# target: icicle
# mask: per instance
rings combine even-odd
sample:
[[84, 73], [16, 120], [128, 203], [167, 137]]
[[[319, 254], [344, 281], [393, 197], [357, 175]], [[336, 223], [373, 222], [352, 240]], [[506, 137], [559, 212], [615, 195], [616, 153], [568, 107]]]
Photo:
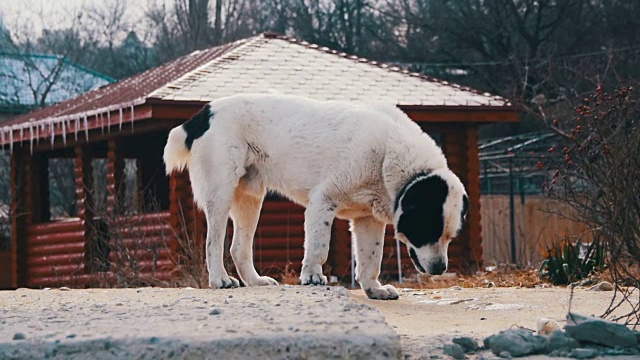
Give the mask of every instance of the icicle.
[[66, 147], [67, 142], [66, 141], [66, 128], [64, 120], [62, 123], [61, 121], [61, 127], [62, 133], [63, 143]]
[[0, 133], [0, 140], [2, 149], [4, 149], [6, 140], [5, 139], [5, 130], [3, 127]]
[[108, 129], [107, 127], [108, 133], [110, 133], [111, 127], [111, 119], [110, 112], [112, 112], [108, 110], [107, 113], [107, 119]]
[[54, 143], [55, 139], [55, 123], [52, 121], [49, 122], [50, 126], [49, 126], [51, 138], [51, 147], [53, 148]]
[[40, 138], [40, 128], [36, 123], [35, 127], [36, 131], [36, 144], [39, 144]]
[[123, 110], [121, 107], [119, 110], [120, 121], [119, 124], [119, 130], [123, 129], [122, 128], [123, 118]]
[[89, 136], [88, 123], [87, 116], [85, 112], [84, 118], [84, 122], [85, 136], [87, 141], [89, 140]]
[[75, 120], [74, 129], [75, 138], [76, 142], [78, 140], [79, 124], [80, 119], [78, 116]]
[[21, 126], [20, 129], [20, 141], [22, 142], [24, 138], [24, 127]]
[[13, 126], [9, 131], [9, 136], [10, 152], [14, 151], [13, 150]]
[[30, 154], [33, 154], [33, 150], [34, 136], [33, 126], [30, 124], [29, 128], [30, 138]]

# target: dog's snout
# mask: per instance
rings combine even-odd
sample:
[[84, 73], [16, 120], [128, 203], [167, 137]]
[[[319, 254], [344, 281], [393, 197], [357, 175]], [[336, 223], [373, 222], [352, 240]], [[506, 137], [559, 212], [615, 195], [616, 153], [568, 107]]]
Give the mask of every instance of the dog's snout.
[[432, 275], [439, 275], [443, 274], [446, 270], [447, 269], [447, 265], [444, 261], [440, 260], [437, 261], [432, 263], [429, 268], [429, 273]]

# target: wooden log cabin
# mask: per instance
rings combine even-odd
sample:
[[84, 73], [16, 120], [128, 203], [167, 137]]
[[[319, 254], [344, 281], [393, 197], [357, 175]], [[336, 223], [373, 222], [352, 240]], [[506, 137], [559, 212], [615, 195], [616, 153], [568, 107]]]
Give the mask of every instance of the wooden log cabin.
[[[238, 93], [260, 93], [272, 91], [324, 99], [393, 101], [441, 145], [451, 167], [462, 178], [470, 196], [470, 212], [462, 233], [450, 246], [450, 266], [458, 271], [482, 268], [478, 142], [478, 128], [481, 124], [518, 121], [517, 112], [506, 99], [276, 34], [267, 33], [186, 55], [171, 62], [55, 105], [35, 111], [0, 126], [0, 140], [4, 150], [11, 152], [12, 225], [10, 250], [3, 255], [8, 260], [0, 264], [12, 287], [110, 286], [119, 281], [116, 266], [123, 266], [139, 275], [170, 284], [180, 270], [204, 261], [182, 256], [185, 244], [197, 247], [203, 244], [206, 229], [203, 215], [194, 206], [187, 172], [165, 176], [162, 155], [169, 130], [189, 119], [209, 100]], [[277, 277], [287, 268], [299, 273], [303, 252], [303, 208], [270, 194], [265, 201], [255, 241], [255, 261], [259, 272]], [[343, 279], [350, 274], [350, 236], [346, 221], [335, 221], [326, 273]], [[64, 161], [71, 167], [74, 202], [62, 219], [52, 207], [52, 177], [53, 161]], [[382, 276], [397, 276], [399, 267], [393, 231], [389, 226]], [[400, 263], [405, 276], [414, 270], [402, 244]]]

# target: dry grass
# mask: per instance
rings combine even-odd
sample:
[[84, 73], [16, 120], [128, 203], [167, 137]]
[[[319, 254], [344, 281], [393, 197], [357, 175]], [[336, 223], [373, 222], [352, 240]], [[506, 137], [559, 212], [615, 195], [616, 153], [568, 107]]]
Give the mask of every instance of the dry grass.
[[394, 283], [393, 285], [399, 287], [422, 289], [429, 289], [448, 288], [454, 286], [458, 286], [466, 288], [512, 287], [532, 288], [539, 287], [548, 287], [552, 286], [546, 281], [540, 279], [538, 271], [533, 269], [525, 270], [519, 269], [509, 266], [501, 266], [492, 271], [479, 272], [474, 275], [463, 275], [457, 274], [437, 276], [432, 276], [420, 274], [416, 274], [406, 278], [402, 284]]

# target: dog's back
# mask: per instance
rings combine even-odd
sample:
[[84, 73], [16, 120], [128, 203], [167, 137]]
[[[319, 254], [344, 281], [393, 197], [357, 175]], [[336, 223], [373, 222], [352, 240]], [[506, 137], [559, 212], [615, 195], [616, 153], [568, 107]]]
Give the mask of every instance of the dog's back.
[[[216, 144], [244, 148], [243, 157], [236, 159], [236, 166], [243, 169], [251, 179], [244, 180], [259, 181], [268, 188], [280, 191], [300, 202], [305, 203], [306, 192], [316, 186], [319, 181], [333, 177], [351, 176], [354, 168], [367, 164], [367, 172], [380, 173], [388, 134], [395, 120], [381, 112], [364, 106], [342, 102], [322, 102], [294, 96], [268, 95], [239, 95], [214, 101], [188, 122], [172, 130], [164, 154], [167, 172], [188, 166], [194, 156], [205, 162], [208, 157], [229, 156], [224, 147], [217, 148]], [[206, 113], [209, 126], [200, 125]], [[361, 170], [354, 175], [364, 175]], [[194, 139], [188, 148], [189, 139]], [[351, 182], [357, 179], [344, 179]]]

